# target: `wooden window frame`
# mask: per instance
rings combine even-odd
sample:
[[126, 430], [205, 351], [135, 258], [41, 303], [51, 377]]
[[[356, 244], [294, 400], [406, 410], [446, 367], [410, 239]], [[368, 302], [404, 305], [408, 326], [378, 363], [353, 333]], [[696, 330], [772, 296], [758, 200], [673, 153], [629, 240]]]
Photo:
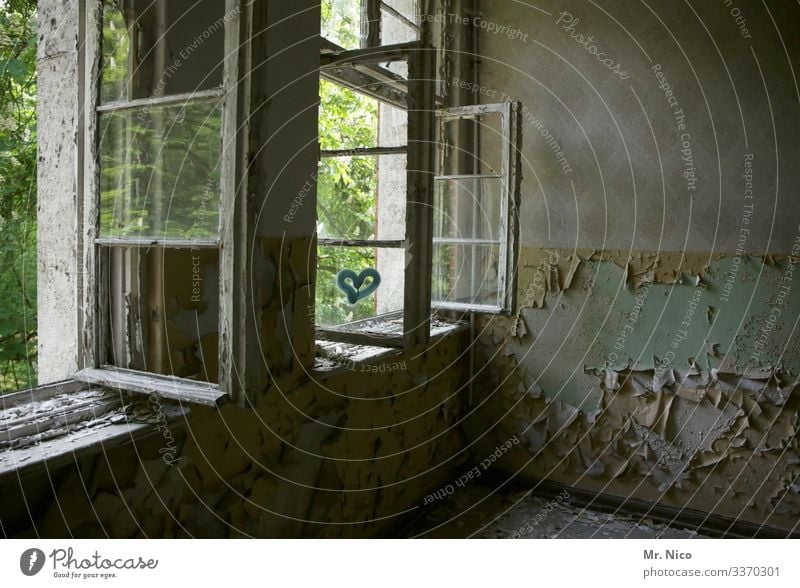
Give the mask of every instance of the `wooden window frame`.
[[[165, 96], [99, 105], [100, 66], [102, 55], [102, 0], [80, 0], [80, 33], [85, 42], [80, 48], [82, 119], [78, 138], [79, 234], [79, 325], [81, 336], [78, 347], [78, 365], [82, 368], [75, 377], [78, 381], [109, 386], [136, 393], [155, 393], [171, 399], [214, 406], [225, 401], [244, 403], [251, 367], [243, 363], [247, 361], [245, 324], [248, 289], [234, 287], [244, 282], [246, 246], [249, 229], [246, 220], [246, 198], [236, 198], [247, 190], [246, 157], [249, 83], [246, 70], [249, 57], [249, 29], [252, 18], [250, 4], [242, 0], [225, 0], [223, 84], [220, 88], [189, 94]], [[160, 106], [197, 100], [222, 100], [220, 187], [220, 228], [218, 241], [99, 239], [99, 118], [102, 113], [146, 106]], [[108, 338], [110, 313], [107, 303], [109, 290], [108, 267], [100, 253], [100, 248], [111, 244], [132, 247], [161, 246], [183, 248], [219, 247], [220, 257], [219, 376], [218, 385], [120, 368], [110, 365]]]
[[[404, 248], [406, 256], [403, 320], [403, 333], [399, 335], [381, 335], [338, 328], [316, 328], [317, 336], [323, 339], [351, 344], [410, 349], [430, 341], [433, 218], [430, 211], [433, 200], [433, 187], [435, 120], [435, 49], [420, 42], [348, 51], [322, 57], [321, 76], [387, 103], [404, 109], [408, 114], [407, 146], [400, 147], [352, 150], [347, 153], [374, 155], [397, 152], [406, 154], [407, 185], [406, 204], [406, 239], [393, 241], [353, 240], [318, 240], [318, 244], [334, 246]], [[366, 68], [391, 61], [406, 61], [408, 65], [408, 78], [402, 104], [366, 92], [341, 79], [340, 72], [345, 68], [362, 66]], [[336, 155], [337, 151], [328, 151], [320, 154]]]
[[501, 118], [502, 147], [501, 156], [501, 168], [497, 174], [465, 174], [436, 176], [435, 180], [497, 178], [501, 179], [502, 186], [500, 208], [499, 241], [484, 241], [480, 239], [458, 239], [448, 238], [434, 239], [435, 244], [491, 244], [500, 246], [498, 274], [498, 292], [500, 296], [500, 304], [494, 305], [432, 301], [433, 309], [490, 314], [510, 314], [514, 311], [516, 303], [516, 260], [517, 254], [519, 193], [521, 176], [520, 171], [519, 148], [521, 144], [521, 103], [514, 101], [457, 107], [438, 110], [437, 117], [442, 123], [489, 114], [498, 114]]

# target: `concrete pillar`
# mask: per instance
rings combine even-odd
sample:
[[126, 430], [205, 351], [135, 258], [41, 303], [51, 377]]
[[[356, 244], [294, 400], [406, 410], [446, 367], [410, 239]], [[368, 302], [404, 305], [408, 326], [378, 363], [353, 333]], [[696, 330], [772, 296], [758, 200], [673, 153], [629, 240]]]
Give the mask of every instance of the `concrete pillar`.
[[78, 370], [78, 310], [77, 306], [78, 270], [78, 142], [80, 119], [79, 64], [79, 3], [73, 0], [39, 0], [38, 29], [39, 42], [37, 59], [38, 85], [38, 308], [39, 384], [69, 378]]

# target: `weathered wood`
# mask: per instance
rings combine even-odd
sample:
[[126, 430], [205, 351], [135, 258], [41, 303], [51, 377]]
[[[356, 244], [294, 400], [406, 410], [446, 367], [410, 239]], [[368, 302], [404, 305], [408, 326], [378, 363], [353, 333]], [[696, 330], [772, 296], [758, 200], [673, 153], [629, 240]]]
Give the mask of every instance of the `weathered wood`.
[[326, 67], [345, 63], [350, 64], [376, 64], [386, 62], [408, 60], [412, 54], [423, 47], [418, 41], [395, 44], [371, 48], [351, 50], [342, 50], [336, 53], [323, 53], [321, 56], [321, 66]]
[[108, 282], [98, 278], [106, 275], [93, 240], [98, 236], [100, 172], [98, 116], [96, 110], [99, 99], [99, 89], [102, 28], [102, 8], [99, 0], [87, 0], [81, 19], [81, 28], [85, 42], [81, 48], [81, 131], [78, 138], [78, 178], [79, 192], [77, 200], [78, 213], [78, 250], [80, 274], [78, 284], [80, 340], [78, 346], [78, 368], [98, 365], [104, 352], [108, 330], [108, 317], [100, 312], [107, 311]]
[[402, 155], [407, 153], [407, 146], [399, 146], [395, 147], [379, 147], [359, 148], [335, 150], [323, 150], [319, 153], [321, 158], [351, 157], [389, 155]]
[[33, 417], [26, 419], [7, 423], [0, 432], [0, 447], [11, 445], [17, 440], [39, 434], [46, 431], [57, 429], [67, 429], [71, 426], [84, 421], [101, 417], [117, 407], [121, 406], [122, 402], [119, 398], [110, 398], [106, 400], [97, 399], [69, 405], [62, 408], [54, 410], [48, 414], [46, 419]]
[[348, 344], [379, 347], [403, 348], [405, 345], [405, 338], [401, 335], [392, 335], [367, 332], [362, 332], [338, 329], [324, 328], [321, 328], [317, 330], [317, 337], [325, 340]]
[[433, 238], [433, 244], [463, 245], [500, 245], [505, 241], [497, 240], [464, 238]]
[[491, 113], [502, 114], [506, 111], [508, 102], [474, 105], [470, 105], [443, 109], [438, 111], [437, 115], [441, 118], [445, 120], [474, 117]]
[[[146, 423], [122, 423], [109, 425], [88, 431], [68, 432], [54, 439], [50, 439], [40, 444], [21, 448], [8, 449], [0, 452], [0, 477], [10, 474], [18, 479], [38, 474], [43, 471], [52, 472], [54, 468], [68, 464], [73, 464], [81, 457], [108, 451], [116, 447], [142, 439], [163, 434], [159, 428]], [[190, 410], [186, 407], [164, 405], [160, 408], [166, 418], [170, 431], [183, 427]]]
[[225, 27], [224, 51], [225, 55], [223, 86], [226, 98], [223, 111], [220, 210], [220, 264], [219, 375], [219, 387], [235, 401], [244, 404], [250, 377], [248, 370], [251, 362], [248, 352], [248, 338], [253, 336], [246, 320], [247, 301], [250, 290], [246, 285], [247, 252], [254, 233], [249, 213], [247, 193], [247, 156], [249, 125], [250, 67], [252, 4], [236, 0], [225, 0], [226, 14], [231, 16]]
[[217, 385], [169, 376], [158, 375], [113, 367], [106, 366], [101, 369], [90, 368], [80, 371], [75, 378], [80, 381], [111, 388], [117, 390], [141, 394], [155, 394], [161, 397], [178, 401], [215, 407], [223, 403], [227, 395]]
[[64, 381], [36, 387], [29, 389], [9, 394], [0, 395], [0, 409], [5, 410], [36, 401], [40, 401], [50, 399], [59, 394], [77, 392], [86, 388], [86, 383], [75, 380]]
[[218, 102], [224, 98], [226, 92], [224, 87], [220, 87], [206, 90], [176, 94], [170, 94], [139, 99], [118, 101], [98, 105], [96, 109], [98, 113], [103, 113], [120, 112], [129, 110], [176, 105], [183, 106], [190, 103], [211, 102]]
[[323, 78], [373, 98], [401, 109], [407, 109], [407, 92], [396, 88], [379, 80], [373, 75], [365, 73], [364, 69], [360, 70], [351, 65], [343, 64], [321, 68], [320, 74]]
[[471, 180], [480, 179], [499, 179], [503, 177], [501, 174], [454, 174], [450, 175], [445, 175], [435, 176], [435, 181], [456, 180], [463, 180], [467, 179]]
[[461, 303], [441, 301], [435, 301], [431, 304], [433, 308], [443, 310], [449, 310], [470, 312], [492, 314], [499, 314], [504, 312], [504, 308], [500, 306], [466, 303]]
[[402, 248], [406, 246], [406, 241], [402, 240], [358, 240], [336, 239], [318, 239], [318, 246], [350, 247], [381, 248]]
[[131, 247], [140, 248], [159, 247], [167, 249], [217, 249], [220, 245], [219, 240], [190, 240], [168, 239], [142, 239], [120, 238], [98, 238], [94, 240], [96, 245], [111, 247]]

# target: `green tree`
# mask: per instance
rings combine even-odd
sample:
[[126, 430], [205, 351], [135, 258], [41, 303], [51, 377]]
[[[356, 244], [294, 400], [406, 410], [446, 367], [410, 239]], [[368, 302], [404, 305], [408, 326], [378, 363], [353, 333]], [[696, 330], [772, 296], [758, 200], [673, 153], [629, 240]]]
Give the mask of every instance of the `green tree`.
[[24, 388], [36, 383], [36, 122], [36, 0], [0, 0], [0, 248], [2, 252], [0, 270], [0, 392]]

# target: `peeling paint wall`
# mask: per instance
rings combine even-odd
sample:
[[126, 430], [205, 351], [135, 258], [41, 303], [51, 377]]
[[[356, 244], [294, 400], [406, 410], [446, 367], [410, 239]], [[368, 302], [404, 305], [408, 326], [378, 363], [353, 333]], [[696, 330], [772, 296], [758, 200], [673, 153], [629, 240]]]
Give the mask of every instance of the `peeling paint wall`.
[[[387, 532], [422, 504], [422, 497], [451, 476], [464, 444], [456, 423], [460, 415], [459, 369], [446, 369], [459, 363], [458, 338], [451, 338], [422, 354], [413, 353], [401, 358], [405, 369], [363, 373], [360, 365], [326, 376], [305, 377], [299, 382], [288, 376], [277, 378], [253, 408], [195, 409], [175, 439], [178, 449], [175, 461], [162, 459], [165, 440], [160, 434], [147, 440], [82, 459], [77, 465], [51, 472], [55, 493], [51, 494], [48, 478], [43, 475], [23, 479], [22, 484], [39, 536], [118, 537], [361, 537]], [[6, 532], [29, 525], [24, 508], [1, 513]]]
[[482, 319], [477, 340], [479, 413], [467, 426], [469, 438], [481, 438], [481, 452], [514, 434], [526, 441], [503, 466], [506, 474], [552, 479], [591, 489], [792, 529], [800, 519], [800, 460], [797, 455], [800, 291], [793, 285], [800, 240], [796, 169], [800, 97], [790, 80], [800, 58], [800, 41], [790, 23], [798, 19], [797, 6], [770, 4], [771, 15], [754, 3], [740, 4], [754, 34], [746, 40], [723, 2], [683, 5], [541, 1], [533, 5], [489, 0], [481, 3], [482, 100], [515, 99], [523, 102], [523, 175], [517, 291], [520, 309], [514, 316]]

